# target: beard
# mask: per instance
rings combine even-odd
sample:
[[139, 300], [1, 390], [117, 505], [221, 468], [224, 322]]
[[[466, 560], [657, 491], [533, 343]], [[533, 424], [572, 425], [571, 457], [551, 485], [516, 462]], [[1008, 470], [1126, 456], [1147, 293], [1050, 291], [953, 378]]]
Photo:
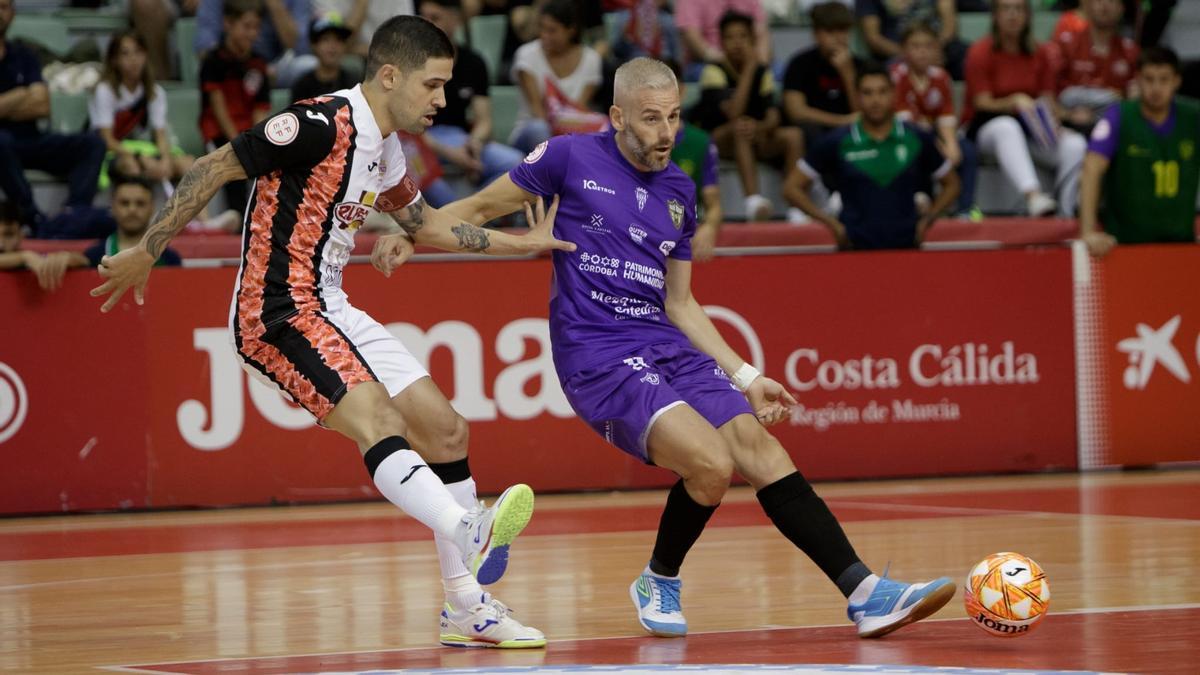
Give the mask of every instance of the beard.
[[623, 133], [626, 137], [626, 141], [630, 150], [630, 153], [639, 164], [648, 168], [653, 171], [660, 171], [666, 168], [670, 161], [670, 154], [661, 160], [654, 157], [654, 149], [643, 143], [631, 129], [627, 128]]

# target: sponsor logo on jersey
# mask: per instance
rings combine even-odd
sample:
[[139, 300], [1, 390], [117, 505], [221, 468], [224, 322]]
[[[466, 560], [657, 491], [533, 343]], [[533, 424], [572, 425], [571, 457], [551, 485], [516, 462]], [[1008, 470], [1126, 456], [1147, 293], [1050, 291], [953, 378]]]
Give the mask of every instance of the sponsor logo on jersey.
[[616, 194], [615, 190], [598, 184], [595, 180], [589, 179], [585, 179], [582, 181], [584, 190], [597, 191], [612, 195]]

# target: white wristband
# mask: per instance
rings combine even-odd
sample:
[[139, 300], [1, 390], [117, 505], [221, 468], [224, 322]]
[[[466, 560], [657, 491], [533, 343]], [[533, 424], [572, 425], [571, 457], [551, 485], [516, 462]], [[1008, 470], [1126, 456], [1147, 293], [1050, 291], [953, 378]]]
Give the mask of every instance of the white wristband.
[[743, 392], [747, 390], [756, 379], [761, 376], [761, 372], [751, 364], [744, 363], [732, 376], [732, 381], [737, 388]]

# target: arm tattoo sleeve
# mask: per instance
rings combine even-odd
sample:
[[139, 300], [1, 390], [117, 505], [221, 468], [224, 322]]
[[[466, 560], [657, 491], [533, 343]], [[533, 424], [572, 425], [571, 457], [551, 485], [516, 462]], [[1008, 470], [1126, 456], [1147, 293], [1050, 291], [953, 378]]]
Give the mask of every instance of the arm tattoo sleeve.
[[193, 217], [201, 211], [215, 193], [226, 181], [219, 167], [213, 162], [199, 161], [185, 174], [175, 192], [154, 217], [144, 240], [148, 252], [156, 258], [160, 256], [171, 239], [186, 226]]
[[404, 209], [390, 212], [393, 219], [401, 228], [411, 236], [415, 236], [418, 231], [424, 226], [424, 215], [425, 199], [422, 197], [415, 202]]
[[488, 233], [478, 226], [464, 222], [457, 225], [452, 228], [452, 232], [456, 235], [459, 247], [464, 250], [482, 252], [489, 248], [491, 242]]

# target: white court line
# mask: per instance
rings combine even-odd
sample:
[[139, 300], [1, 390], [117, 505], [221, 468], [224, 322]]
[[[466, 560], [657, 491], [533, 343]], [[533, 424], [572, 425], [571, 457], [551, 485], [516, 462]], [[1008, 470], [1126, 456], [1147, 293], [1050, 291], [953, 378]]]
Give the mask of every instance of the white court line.
[[[875, 509], [885, 511], [909, 511], [982, 516], [999, 515], [1019, 515], [1041, 517], [1098, 518], [1138, 521], [1151, 521], [1159, 523], [1175, 523], [1194, 526], [1200, 525], [1200, 520], [1164, 517], [1095, 513], [1079, 513], [1014, 509], [946, 506], [911, 504], [864, 502], [851, 499], [847, 500], [832, 497], [826, 500], [829, 504]], [[870, 520], [850, 522], [871, 522]]]
[[[153, 665], [170, 666], [180, 664], [216, 663], [255, 660], [272, 660], [294, 658], [308, 658], [347, 655], [426, 651], [442, 649], [436, 646], [325, 652], [266, 656], [228, 657], [208, 659], [193, 659], [153, 664], [94, 666], [98, 669], [120, 672], [151, 673], [158, 675], [175, 671], [144, 670], [138, 666]], [[1123, 607], [1082, 608], [1052, 612], [1054, 615], [1087, 615], [1094, 614], [1191, 610], [1200, 608], [1200, 603], [1180, 603], [1182, 604], [1142, 605]], [[823, 624], [799, 626], [785, 626], [771, 625], [736, 629], [690, 632], [688, 637], [750, 632], [821, 629], [830, 628], [851, 628], [852, 624], [846, 622], [835, 624]], [[548, 641], [548, 646], [557, 643], [636, 639], [647, 636], [643, 633], [634, 635], [574, 638]], [[954, 617], [952, 618], [926, 619], [920, 623], [970, 621], [970, 617]]]

